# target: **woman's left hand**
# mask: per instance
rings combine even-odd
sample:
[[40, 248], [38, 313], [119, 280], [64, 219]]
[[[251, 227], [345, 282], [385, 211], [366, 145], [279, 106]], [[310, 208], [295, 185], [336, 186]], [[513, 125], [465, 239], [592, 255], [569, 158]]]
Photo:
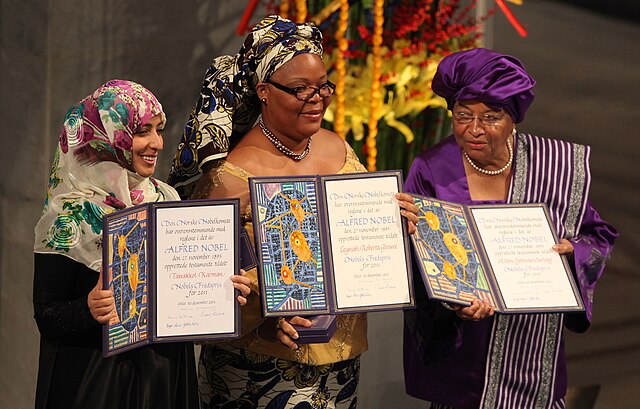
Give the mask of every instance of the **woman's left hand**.
[[552, 246], [552, 250], [553, 250], [562, 255], [569, 255], [573, 254], [574, 249], [572, 243], [568, 240], [563, 238], [559, 241], [561, 242]]
[[249, 286], [251, 282], [249, 278], [246, 275], [246, 271], [242, 269], [240, 271], [241, 275], [235, 275], [231, 277], [231, 280], [235, 289], [239, 290], [242, 294], [237, 297], [239, 304], [243, 306], [247, 304], [247, 298], [251, 291]]
[[406, 193], [396, 193], [395, 197], [398, 201], [401, 208], [400, 212], [408, 221], [408, 230], [409, 234], [415, 233], [416, 229], [416, 225], [419, 221], [418, 214], [418, 207], [414, 205], [413, 196]]
[[102, 269], [101, 269], [97, 283], [87, 296], [87, 305], [94, 319], [101, 324], [107, 324], [110, 320], [110, 319], [116, 315], [115, 299], [111, 289], [102, 290]]
[[310, 327], [314, 324], [312, 321], [302, 317], [295, 316], [287, 320], [283, 317], [276, 320], [276, 338], [283, 344], [294, 350], [298, 349], [300, 347], [293, 341], [298, 339], [299, 335], [293, 326], [294, 325], [305, 327]]

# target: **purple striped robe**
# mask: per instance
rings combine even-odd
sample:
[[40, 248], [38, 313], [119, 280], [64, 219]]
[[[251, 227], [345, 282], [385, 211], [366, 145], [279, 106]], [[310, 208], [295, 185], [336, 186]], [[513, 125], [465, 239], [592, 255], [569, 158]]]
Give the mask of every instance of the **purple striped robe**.
[[[405, 312], [404, 355], [406, 392], [415, 397], [460, 409], [473, 408], [563, 408], [567, 384], [566, 364], [562, 339], [563, 326], [578, 332], [586, 331], [590, 323], [594, 288], [617, 234], [614, 228], [602, 220], [588, 202], [589, 179], [589, 147], [520, 133], [516, 138], [514, 168], [507, 203], [546, 203], [559, 236], [569, 239], [575, 248], [571, 264], [587, 310], [583, 313], [561, 314], [503, 314], [477, 322], [460, 320], [438, 302], [429, 301], [419, 279], [415, 279], [417, 309]], [[463, 204], [500, 203], [504, 201], [471, 201], [460, 149], [452, 136], [415, 159], [405, 184], [405, 191]]]

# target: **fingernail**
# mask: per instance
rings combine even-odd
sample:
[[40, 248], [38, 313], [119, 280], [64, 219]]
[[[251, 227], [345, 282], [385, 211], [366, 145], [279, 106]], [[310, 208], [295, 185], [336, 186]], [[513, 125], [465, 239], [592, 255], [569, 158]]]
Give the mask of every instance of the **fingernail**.
[[293, 336], [294, 339], [298, 339], [299, 337], [298, 333], [295, 333]]

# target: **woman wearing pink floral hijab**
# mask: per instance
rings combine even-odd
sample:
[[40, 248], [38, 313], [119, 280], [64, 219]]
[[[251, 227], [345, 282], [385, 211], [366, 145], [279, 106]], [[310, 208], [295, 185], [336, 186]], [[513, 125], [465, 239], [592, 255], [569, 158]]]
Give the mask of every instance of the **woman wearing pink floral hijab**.
[[[158, 152], [164, 147], [161, 135], [166, 120], [162, 107], [154, 95], [141, 85], [129, 81], [111, 80], [67, 111], [57, 150], [55, 152], [43, 214], [36, 228], [35, 253], [55, 253], [67, 256], [98, 272], [102, 256], [99, 247], [101, 238], [102, 218], [104, 214], [145, 202], [180, 199], [172, 187], [151, 177]], [[153, 122], [157, 137], [134, 138], [149, 125]], [[134, 141], [148, 139], [149, 146], [137, 151], [133, 149]], [[145, 162], [149, 169], [141, 168]]]
[[166, 122], [162, 107], [154, 95], [141, 85], [128, 81], [112, 80], [103, 85], [68, 111], [54, 156], [43, 214], [35, 229], [35, 260], [33, 301], [36, 321], [41, 334], [40, 358], [35, 408], [137, 408], [198, 408], [193, 345], [189, 343], [174, 343], [146, 346], [108, 358], [102, 358], [101, 326], [113, 312], [113, 296], [109, 290], [101, 290], [98, 283], [101, 260], [102, 219], [105, 214], [144, 202], [178, 200], [178, 195], [172, 187], [151, 177], [155, 169], [157, 156], [163, 147], [162, 131]]

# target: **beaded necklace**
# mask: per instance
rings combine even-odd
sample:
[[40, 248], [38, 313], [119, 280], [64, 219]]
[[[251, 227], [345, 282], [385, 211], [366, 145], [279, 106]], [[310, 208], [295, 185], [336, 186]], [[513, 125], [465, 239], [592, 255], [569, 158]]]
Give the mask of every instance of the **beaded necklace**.
[[307, 140], [307, 144], [305, 148], [302, 152], [298, 153], [291, 150], [282, 144], [280, 140], [268, 129], [260, 117], [259, 124], [261, 129], [264, 134], [274, 145], [281, 153], [295, 161], [299, 161], [305, 158], [308, 154], [310, 150], [311, 144], [311, 137]]

